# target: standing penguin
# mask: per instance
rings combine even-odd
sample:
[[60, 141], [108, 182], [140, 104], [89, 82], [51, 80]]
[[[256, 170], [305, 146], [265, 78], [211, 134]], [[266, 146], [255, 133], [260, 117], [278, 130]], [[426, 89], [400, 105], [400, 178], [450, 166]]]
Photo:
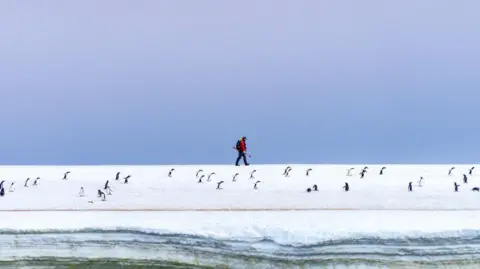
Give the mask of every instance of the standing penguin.
[[384, 169], [385, 171], [386, 167], [382, 167], [379, 174], [382, 175], [383, 175]]
[[250, 179], [255, 179], [255, 176], [254, 175], [257, 170], [253, 170], [250, 174]]
[[456, 167], [452, 167], [452, 169], [451, 167], [448, 173], [449, 177], [450, 176], [455, 168]]
[[349, 185], [346, 181], [345, 184], [343, 188], [344, 188], [347, 193], [349, 190]]
[[79, 192], [79, 196], [82, 197], [86, 196], [85, 195], [84, 189], [85, 188], [81, 187]]
[[172, 173], [176, 170], [173, 168], [169, 171], [168, 176], [168, 177], [172, 177]]
[[13, 181], [10, 186], [9, 192], [14, 192], [15, 190], [15, 184]]
[[68, 179], [68, 175], [72, 172], [68, 171], [64, 173], [64, 176], [62, 180], [67, 180]]
[[285, 169], [283, 174], [281, 175], [287, 176], [289, 172], [290, 169], [291, 171], [291, 167], [289, 166], [287, 166], [286, 169]]
[[365, 175], [365, 173], [368, 171], [365, 169], [363, 169], [360, 174], [361, 177], [359, 178], [363, 179]]
[[457, 192], [458, 192], [458, 191], [459, 183], [458, 185], [455, 181], [454, 183], [454, 191]]
[[464, 173], [463, 175], [463, 183], [468, 183], [468, 179], [466, 175]]
[[423, 177], [420, 177], [419, 181], [417, 182], [419, 187], [423, 187], [424, 183], [424, 181], [425, 181]]
[[109, 180], [107, 180], [104, 187], [105, 192], [107, 195], [111, 195], [112, 190], [111, 189], [110, 185], [109, 184]]
[[470, 167], [469, 174], [470, 175], [472, 175], [473, 171], [475, 168], [476, 167], [472, 167], [471, 169]]
[[408, 187], [408, 191], [411, 192], [412, 192], [413, 188], [412, 186], [412, 182], [409, 182]]

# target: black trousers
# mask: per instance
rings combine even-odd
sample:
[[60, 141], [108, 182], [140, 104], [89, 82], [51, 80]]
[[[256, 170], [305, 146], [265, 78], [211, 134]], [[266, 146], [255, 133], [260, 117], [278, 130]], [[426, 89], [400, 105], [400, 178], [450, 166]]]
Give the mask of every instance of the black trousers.
[[246, 154], [244, 152], [238, 151], [238, 157], [236, 161], [236, 164], [234, 165], [238, 166], [239, 164], [240, 159], [244, 158], [243, 159], [244, 163], [246, 165], [248, 165], [246, 157]]

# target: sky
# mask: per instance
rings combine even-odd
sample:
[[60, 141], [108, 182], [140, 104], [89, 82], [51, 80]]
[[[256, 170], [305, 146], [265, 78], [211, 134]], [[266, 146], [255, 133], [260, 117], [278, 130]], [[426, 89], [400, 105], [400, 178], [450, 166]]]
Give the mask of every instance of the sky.
[[26, 1], [6, 0], [0, 2], [0, 164], [78, 165], [87, 164], [233, 164], [237, 154], [232, 148], [240, 136], [247, 136], [251, 163], [480, 163], [479, 135], [480, 131], [480, 2], [475, 0], [372, 1], [345, 0], [199, 1], [90, 0], [82, 1]]

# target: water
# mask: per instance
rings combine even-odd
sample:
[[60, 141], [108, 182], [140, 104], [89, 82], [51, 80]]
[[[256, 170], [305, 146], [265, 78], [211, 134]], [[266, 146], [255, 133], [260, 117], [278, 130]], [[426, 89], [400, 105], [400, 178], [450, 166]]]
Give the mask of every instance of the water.
[[294, 244], [280, 243], [271, 238], [253, 238], [221, 239], [210, 237], [185, 234], [174, 234], [128, 229], [101, 230], [93, 229], [73, 230], [54, 230], [39, 232], [27, 232], [7, 230], [0, 231], [0, 268], [190, 268], [344, 268], [480, 268], [480, 231], [464, 231], [453, 236], [431, 237], [413, 236], [407, 237], [387, 236], [377, 237], [369, 236], [337, 240], [325, 240], [307, 244]]

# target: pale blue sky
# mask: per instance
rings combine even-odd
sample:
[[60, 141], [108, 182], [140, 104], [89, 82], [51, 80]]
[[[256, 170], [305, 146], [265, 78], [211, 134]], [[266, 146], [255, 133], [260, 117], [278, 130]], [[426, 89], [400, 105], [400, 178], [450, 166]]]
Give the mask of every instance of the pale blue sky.
[[26, 1], [6, 0], [0, 2], [0, 164], [149, 164], [232, 163], [236, 157], [232, 147], [240, 136], [247, 135], [253, 163], [479, 163], [480, 31], [480, 2], [475, 0], [369, 1], [348, 0], [332, 1], [208, 1], [112, 1]]

